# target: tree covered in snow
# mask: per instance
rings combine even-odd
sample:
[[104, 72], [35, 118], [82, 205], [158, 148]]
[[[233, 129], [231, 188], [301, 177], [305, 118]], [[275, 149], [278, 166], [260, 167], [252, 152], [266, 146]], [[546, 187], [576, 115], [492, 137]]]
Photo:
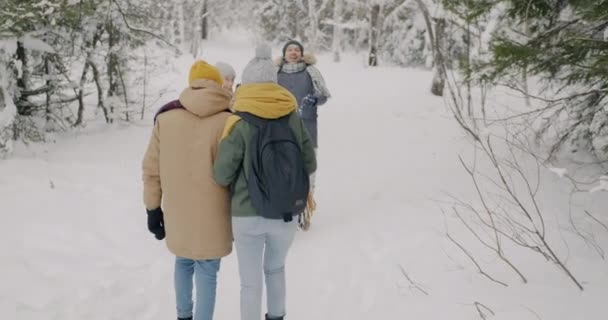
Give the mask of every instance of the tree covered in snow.
[[111, 123], [116, 119], [130, 120], [134, 113], [130, 79], [132, 65], [137, 65], [137, 58], [130, 51], [151, 39], [162, 39], [162, 37], [148, 30], [153, 30], [154, 12], [156, 1], [148, 0], [131, 1], [125, 0], [116, 0], [100, 2], [89, 0], [75, 1], [53, 0], [27, 1], [9, 0], [0, 12], [0, 43], [3, 49], [0, 53], [1, 66], [7, 70], [1, 84], [15, 83], [14, 90], [3, 88], [4, 96], [8, 94], [16, 110], [16, 115], [11, 121], [11, 138], [27, 140], [44, 140], [44, 132], [65, 129], [83, 124], [87, 96], [95, 96], [97, 101], [94, 105], [101, 110], [106, 121]]
[[[507, 0], [497, 2], [477, 1], [484, 4], [477, 11], [488, 12], [500, 6], [503, 15], [497, 18], [509, 22], [496, 30], [489, 43], [492, 59], [481, 66], [478, 74], [509, 86], [540, 102], [544, 106], [531, 112], [538, 124], [538, 136], [552, 139], [549, 156], [554, 156], [567, 145], [573, 151], [584, 149], [590, 151], [602, 160], [608, 160], [608, 40], [606, 36], [608, 25], [607, 21], [608, 1], [585, 1]], [[527, 87], [527, 80], [521, 82], [522, 76], [526, 79], [528, 75], [538, 77], [544, 85], [543, 91], [552, 92], [550, 96], [531, 93]]]
[[[551, 213], [542, 206], [538, 191], [545, 188], [542, 176], [544, 166], [572, 184], [568, 212], [571, 230], [588, 244], [595, 245], [593, 228], [585, 229], [583, 222], [589, 217], [597, 221], [579, 202], [577, 195], [605, 190], [605, 165], [600, 161], [585, 161], [591, 170], [581, 173], [553, 167], [555, 159], [566, 160], [557, 152], [568, 146], [572, 151], [586, 149], [605, 162], [608, 157], [606, 146], [607, 125], [606, 106], [608, 67], [606, 33], [608, 1], [518, 0], [489, 0], [459, 1], [443, 0], [444, 17], [450, 27], [455, 27], [448, 46], [454, 69], [462, 72], [448, 79], [448, 105], [475, 147], [472, 160], [458, 159], [471, 179], [479, 198], [462, 202], [463, 207], [452, 207], [456, 217], [477, 240], [492, 251], [526, 283], [526, 276], [503, 249], [504, 243], [510, 242], [540, 254], [560, 268], [581, 291], [584, 285], [565, 257], [553, 248], [554, 230], [546, 225], [546, 217]], [[514, 105], [502, 106], [498, 99], [494, 101], [495, 113], [488, 117], [485, 113], [486, 85], [507, 87], [509, 96], [516, 91], [529, 101], [524, 106]], [[540, 88], [528, 86], [528, 82], [541, 84]], [[603, 258], [603, 249], [596, 245], [597, 252]], [[479, 170], [487, 167], [493, 168], [493, 173]], [[492, 279], [476, 262], [480, 272]], [[450, 240], [465, 250], [457, 241], [448, 236]], [[559, 162], [570, 168], [568, 160]], [[548, 149], [543, 143], [549, 140]]]
[[[544, 134], [556, 127], [561, 134], [556, 138], [554, 151], [567, 144], [583, 146], [605, 159], [608, 155], [606, 96], [606, 19], [607, 1], [519, 0], [372, 0], [368, 1], [352, 0], [228, 0], [224, 1], [194, 0], [163, 1], [153, 0], [46, 0], [34, 1], [6, 0], [0, 13], [0, 66], [5, 70], [2, 82], [2, 93], [16, 109], [16, 116], [11, 118], [12, 137], [29, 140], [42, 138], [44, 132], [83, 125], [87, 114], [93, 111], [107, 122], [129, 121], [135, 116], [138, 94], [132, 92], [139, 84], [144, 63], [134, 49], [152, 43], [197, 57], [203, 56], [205, 39], [224, 30], [242, 28], [253, 31], [257, 37], [280, 44], [289, 39], [301, 40], [309, 52], [331, 51], [338, 62], [343, 51], [354, 51], [365, 55], [369, 64], [434, 67], [436, 72], [432, 92], [441, 96], [447, 70], [461, 71], [467, 92], [483, 83], [508, 83], [532, 97], [527, 87], [528, 77], [538, 76], [559, 95], [557, 99], [544, 98], [551, 107], [543, 108], [539, 133]], [[469, 103], [469, 116], [477, 116]]]
[[[362, 50], [369, 50], [370, 54], [374, 54], [380, 63], [396, 64], [402, 66], [430, 66], [432, 59], [432, 47], [431, 40], [428, 36], [427, 26], [424, 22], [423, 12], [415, 1], [403, 0], [385, 0], [359, 1], [345, 0], [347, 9], [346, 16], [342, 18], [350, 28], [345, 34], [345, 42], [353, 44], [349, 49]], [[435, 8], [433, 0], [423, 0], [428, 7]]]
[[0, 159], [10, 154], [13, 136], [12, 131], [12, 125], [17, 111], [12, 98], [14, 93], [14, 84], [11, 77], [9, 77], [9, 71], [6, 59], [5, 60], [6, 55], [4, 53], [6, 49], [0, 42]]
[[[311, 51], [332, 51], [336, 57], [342, 50], [371, 52], [384, 63], [413, 66], [422, 66], [428, 63], [431, 55], [431, 46], [426, 37], [426, 26], [423, 21], [421, 12], [415, 2], [407, 0], [377, 0], [369, 1], [347, 0], [317, 0], [305, 1], [252, 0], [242, 1], [243, 5], [249, 3], [259, 20], [243, 20], [254, 25], [264, 39], [280, 43], [292, 38], [302, 40]], [[434, 8], [434, 0], [423, 0]]]

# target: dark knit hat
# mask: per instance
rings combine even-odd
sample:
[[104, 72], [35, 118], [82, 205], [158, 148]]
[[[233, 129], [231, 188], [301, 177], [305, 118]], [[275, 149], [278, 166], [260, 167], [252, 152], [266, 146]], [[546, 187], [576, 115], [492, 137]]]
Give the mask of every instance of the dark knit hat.
[[283, 57], [285, 57], [285, 53], [288, 46], [293, 45], [297, 45], [300, 49], [302, 55], [304, 53], [304, 49], [303, 45], [299, 42], [295, 40], [289, 40], [284, 46], [282, 51]]

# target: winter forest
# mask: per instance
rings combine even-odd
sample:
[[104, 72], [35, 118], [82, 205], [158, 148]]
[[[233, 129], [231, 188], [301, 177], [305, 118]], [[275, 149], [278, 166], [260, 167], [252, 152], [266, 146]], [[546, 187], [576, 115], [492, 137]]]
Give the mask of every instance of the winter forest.
[[[320, 318], [355, 319], [607, 319], [605, 301], [608, 291], [608, 0], [173, 0], [0, 0], [0, 195], [7, 232], [1, 235], [0, 319], [117, 319], [129, 314], [135, 319], [174, 319], [171, 255], [146, 232], [141, 203], [141, 159], [152, 128], [152, 117], [160, 106], [179, 95], [194, 59], [224, 60], [234, 65], [238, 76], [258, 43], [270, 43], [277, 58], [284, 43], [296, 38], [316, 59], [333, 96], [320, 110], [318, 205], [311, 231], [298, 233], [288, 260], [288, 319]], [[238, 275], [232, 255], [219, 273], [216, 318], [238, 318]]]

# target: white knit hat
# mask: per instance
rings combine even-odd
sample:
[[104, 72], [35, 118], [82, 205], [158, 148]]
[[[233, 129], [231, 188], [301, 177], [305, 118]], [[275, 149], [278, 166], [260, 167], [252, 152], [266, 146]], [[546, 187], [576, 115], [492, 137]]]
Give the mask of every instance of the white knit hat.
[[266, 44], [260, 44], [255, 51], [255, 56], [247, 65], [243, 71], [242, 78], [242, 84], [253, 83], [277, 83], [277, 75], [278, 69], [271, 60], [271, 48]]
[[222, 61], [215, 63], [215, 67], [218, 68], [223, 78], [230, 77], [234, 78], [236, 77], [236, 73], [233, 67], [229, 64], [225, 62], [220, 62]]

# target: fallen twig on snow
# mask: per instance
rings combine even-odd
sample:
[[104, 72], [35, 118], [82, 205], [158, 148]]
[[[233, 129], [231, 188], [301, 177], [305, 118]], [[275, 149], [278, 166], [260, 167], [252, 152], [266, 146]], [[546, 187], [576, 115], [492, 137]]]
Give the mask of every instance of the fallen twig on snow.
[[416, 289], [423, 293], [423, 294], [428, 296], [429, 295], [427, 291], [423, 289], [420, 285], [414, 282], [409, 276], [407, 272], [403, 266], [401, 265], [399, 265], [399, 267], [403, 276], [407, 279], [410, 284], [410, 289]]

